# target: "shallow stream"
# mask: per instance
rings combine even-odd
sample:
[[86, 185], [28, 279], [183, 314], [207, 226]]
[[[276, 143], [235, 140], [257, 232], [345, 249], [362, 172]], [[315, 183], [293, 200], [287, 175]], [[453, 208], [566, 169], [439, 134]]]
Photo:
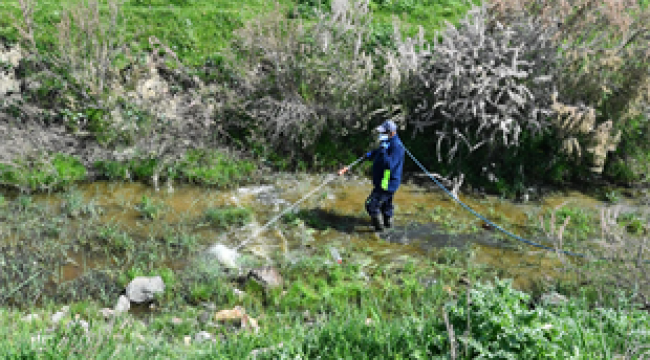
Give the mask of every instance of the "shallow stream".
[[[325, 180], [325, 176], [278, 174], [271, 183], [225, 191], [190, 185], [177, 185], [172, 190], [164, 188], [157, 192], [147, 185], [139, 183], [101, 182], [79, 185], [76, 190], [82, 195], [84, 203], [93, 203], [103, 211], [94, 221], [100, 223], [114, 224], [125, 230], [134, 238], [162, 237], [171, 225], [188, 224], [187, 231], [200, 239], [200, 243], [206, 247], [218, 242], [235, 247], [243, 241], [250, 241], [244, 250], [262, 257], [269, 257], [273, 252], [282, 251], [289, 254], [307, 246], [321, 246], [338, 248], [345, 255], [346, 247], [353, 245], [367, 249], [369, 260], [378, 263], [402, 263], [410, 259], [432, 257], [443, 247], [471, 248], [475, 263], [496, 269], [514, 279], [515, 286], [524, 289], [541, 276], [554, 276], [559, 263], [556, 256], [549, 252], [508, 239], [469, 213], [439, 189], [405, 183], [396, 194], [394, 202], [396, 206], [395, 227], [379, 235], [372, 231], [363, 205], [372, 186], [368, 179], [355, 177], [338, 178], [300, 205], [294, 213], [293, 222], [304, 231], [288, 233], [285, 226], [272, 226], [254, 239], [250, 239], [251, 235], [274, 216]], [[508, 230], [536, 242], [540, 242], [539, 215], [560, 205], [595, 212], [609, 204], [578, 192], [545, 196], [542, 200], [523, 203], [503, 200], [492, 196], [469, 196], [461, 193], [460, 200], [479, 213]], [[207, 209], [226, 205], [248, 207], [254, 211], [253, 222], [245, 227], [227, 232], [201, 223], [200, 219]], [[106, 258], [88, 258], [82, 250], [68, 254], [73, 261], [59, 269], [64, 281], [76, 278], [89, 269], [107, 265]], [[144, 196], [162, 205], [160, 216], [152, 220], [143, 219], [136, 206]], [[43, 194], [33, 197], [36, 203], [54, 209], [60, 209], [64, 201], [59, 194]], [[642, 211], [645, 207], [628, 198], [621, 201], [628, 211]], [[165, 263], [172, 268], [182, 268], [189, 259], [173, 258]], [[71, 220], [70, 226], [83, 228], [85, 219]]]

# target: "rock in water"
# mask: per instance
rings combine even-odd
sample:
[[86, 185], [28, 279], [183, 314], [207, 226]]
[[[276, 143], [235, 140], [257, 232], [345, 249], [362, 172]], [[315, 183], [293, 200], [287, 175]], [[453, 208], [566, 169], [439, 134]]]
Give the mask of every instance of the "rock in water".
[[239, 256], [237, 251], [229, 248], [224, 245], [220, 244], [214, 244], [208, 251], [208, 253], [214, 255], [219, 263], [223, 266], [228, 268], [235, 269], [239, 268], [236, 262]]
[[138, 303], [148, 302], [154, 300], [155, 294], [164, 292], [165, 286], [163, 280], [159, 275], [154, 277], [137, 277], [129, 283], [126, 289], [126, 295], [131, 302]]

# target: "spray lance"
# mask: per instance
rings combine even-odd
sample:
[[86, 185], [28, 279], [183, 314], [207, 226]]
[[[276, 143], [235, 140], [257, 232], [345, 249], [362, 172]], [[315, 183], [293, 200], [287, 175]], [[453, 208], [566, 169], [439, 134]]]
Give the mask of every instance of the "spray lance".
[[[258, 236], [261, 233], [287, 213], [292, 210], [297, 206], [336, 178], [335, 176], [329, 176], [323, 183], [311, 191], [299, 200], [291, 205], [275, 216], [269, 221], [255, 232], [252, 237], [245, 241], [235, 248], [235, 250], [238, 250]], [[342, 169], [338, 171], [338, 176], [342, 175], [358, 163], [366, 158], [366, 155], [364, 155]]]
[[363, 160], [368, 156], [366, 155], [364, 155], [356, 160], [352, 163], [339, 170], [338, 173], [339, 176], [342, 175], [358, 163]]

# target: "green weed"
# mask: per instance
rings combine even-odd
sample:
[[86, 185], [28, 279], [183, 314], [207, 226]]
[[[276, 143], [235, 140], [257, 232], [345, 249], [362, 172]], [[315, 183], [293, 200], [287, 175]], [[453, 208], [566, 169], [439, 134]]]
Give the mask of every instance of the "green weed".
[[140, 203], [136, 206], [136, 210], [138, 210], [143, 218], [151, 220], [154, 220], [161, 216], [163, 211], [165, 207], [161, 202], [154, 200], [144, 194]]
[[253, 216], [252, 210], [248, 208], [237, 207], [233, 206], [226, 206], [224, 207], [210, 208], [205, 211], [203, 219], [213, 226], [221, 228], [225, 228], [233, 226], [237, 226], [240, 227], [250, 222]]
[[128, 163], [124, 163], [115, 161], [105, 161], [99, 160], [94, 163], [93, 166], [100, 174], [100, 175], [112, 180], [121, 179], [119, 180], [124, 180], [128, 179], [130, 174], [129, 167]]
[[648, 229], [647, 220], [637, 214], [631, 213], [626, 213], [620, 215], [617, 219], [617, 223], [621, 226], [625, 228], [628, 233], [632, 235], [642, 235], [647, 233]]
[[[558, 228], [563, 224], [567, 217], [571, 217], [564, 233], [564, 240], [583, 240], [598, 233], [598, 228], [593, 225], [599, 222], [597, 212], [575, 207], [562, 207], [555, 212], [556, 229]], [[545, 219], [545, 228], [549, 227]]]
[[55, 189], [61, 188], [78, 181], [84, 180], [86, 176], [86, 170], [82, 163], [75, 157], [62, 154], [56, 154], [50, 158], [46, 158], [44, 155], [28, 160], [17, 160], [14, 166], [5, 164], [0, 164], [0, 182], [7, 185], [30, 190]]
[[135, 249], [136, 244], [133, 238], [126, 232], [120, 229], [117, 225], [108, 223], [99, 226], [94, 231], [96, 242], [87, 242], [86, 244], [92, 252], [108, 252], [120, 254], [127, 254]]
[[72, 188], [67, 191], [62, 195], [63, 201], [62, 207], [64, 211], [64, 213], [73, 218], [76, 218], [80, 216], [96, 216], [102, 214], [103, 210], [92, 200], [85, 200], [82, 194], [79, 190]]
[[615, 204], [619, 202], [620, 200], [620, 194], [615, 190], [611, 190], [613, 191], [608, 191], [604, 193], [604, 196], [605, 200], [612, 204]]
[[185, 158], [178, 166], [178, 171], [181, 176], [191, 183], [198, 183], [223, 187], [229, 187], [235, 184], [240, 183], [248, 179], [253, 172], [255, 168], [252, 162], [244, 160], [237, 160], [218, 151], [192, 150], [187, 153]]

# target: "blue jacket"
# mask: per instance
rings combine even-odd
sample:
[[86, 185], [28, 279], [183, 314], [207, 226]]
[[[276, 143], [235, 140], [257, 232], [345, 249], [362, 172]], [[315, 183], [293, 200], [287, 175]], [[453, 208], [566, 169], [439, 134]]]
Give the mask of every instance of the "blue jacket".
[[397, 135], [389, 139], [389, 146], [387, 150], [380, 146], [371, 152], [369, 159], [373, 161], [372, 172], [373, 184], [375, 188], [381, 189], [390, 192], [395, 192], [401, 184], [402, 172], [405, 154], [403, 146]]

